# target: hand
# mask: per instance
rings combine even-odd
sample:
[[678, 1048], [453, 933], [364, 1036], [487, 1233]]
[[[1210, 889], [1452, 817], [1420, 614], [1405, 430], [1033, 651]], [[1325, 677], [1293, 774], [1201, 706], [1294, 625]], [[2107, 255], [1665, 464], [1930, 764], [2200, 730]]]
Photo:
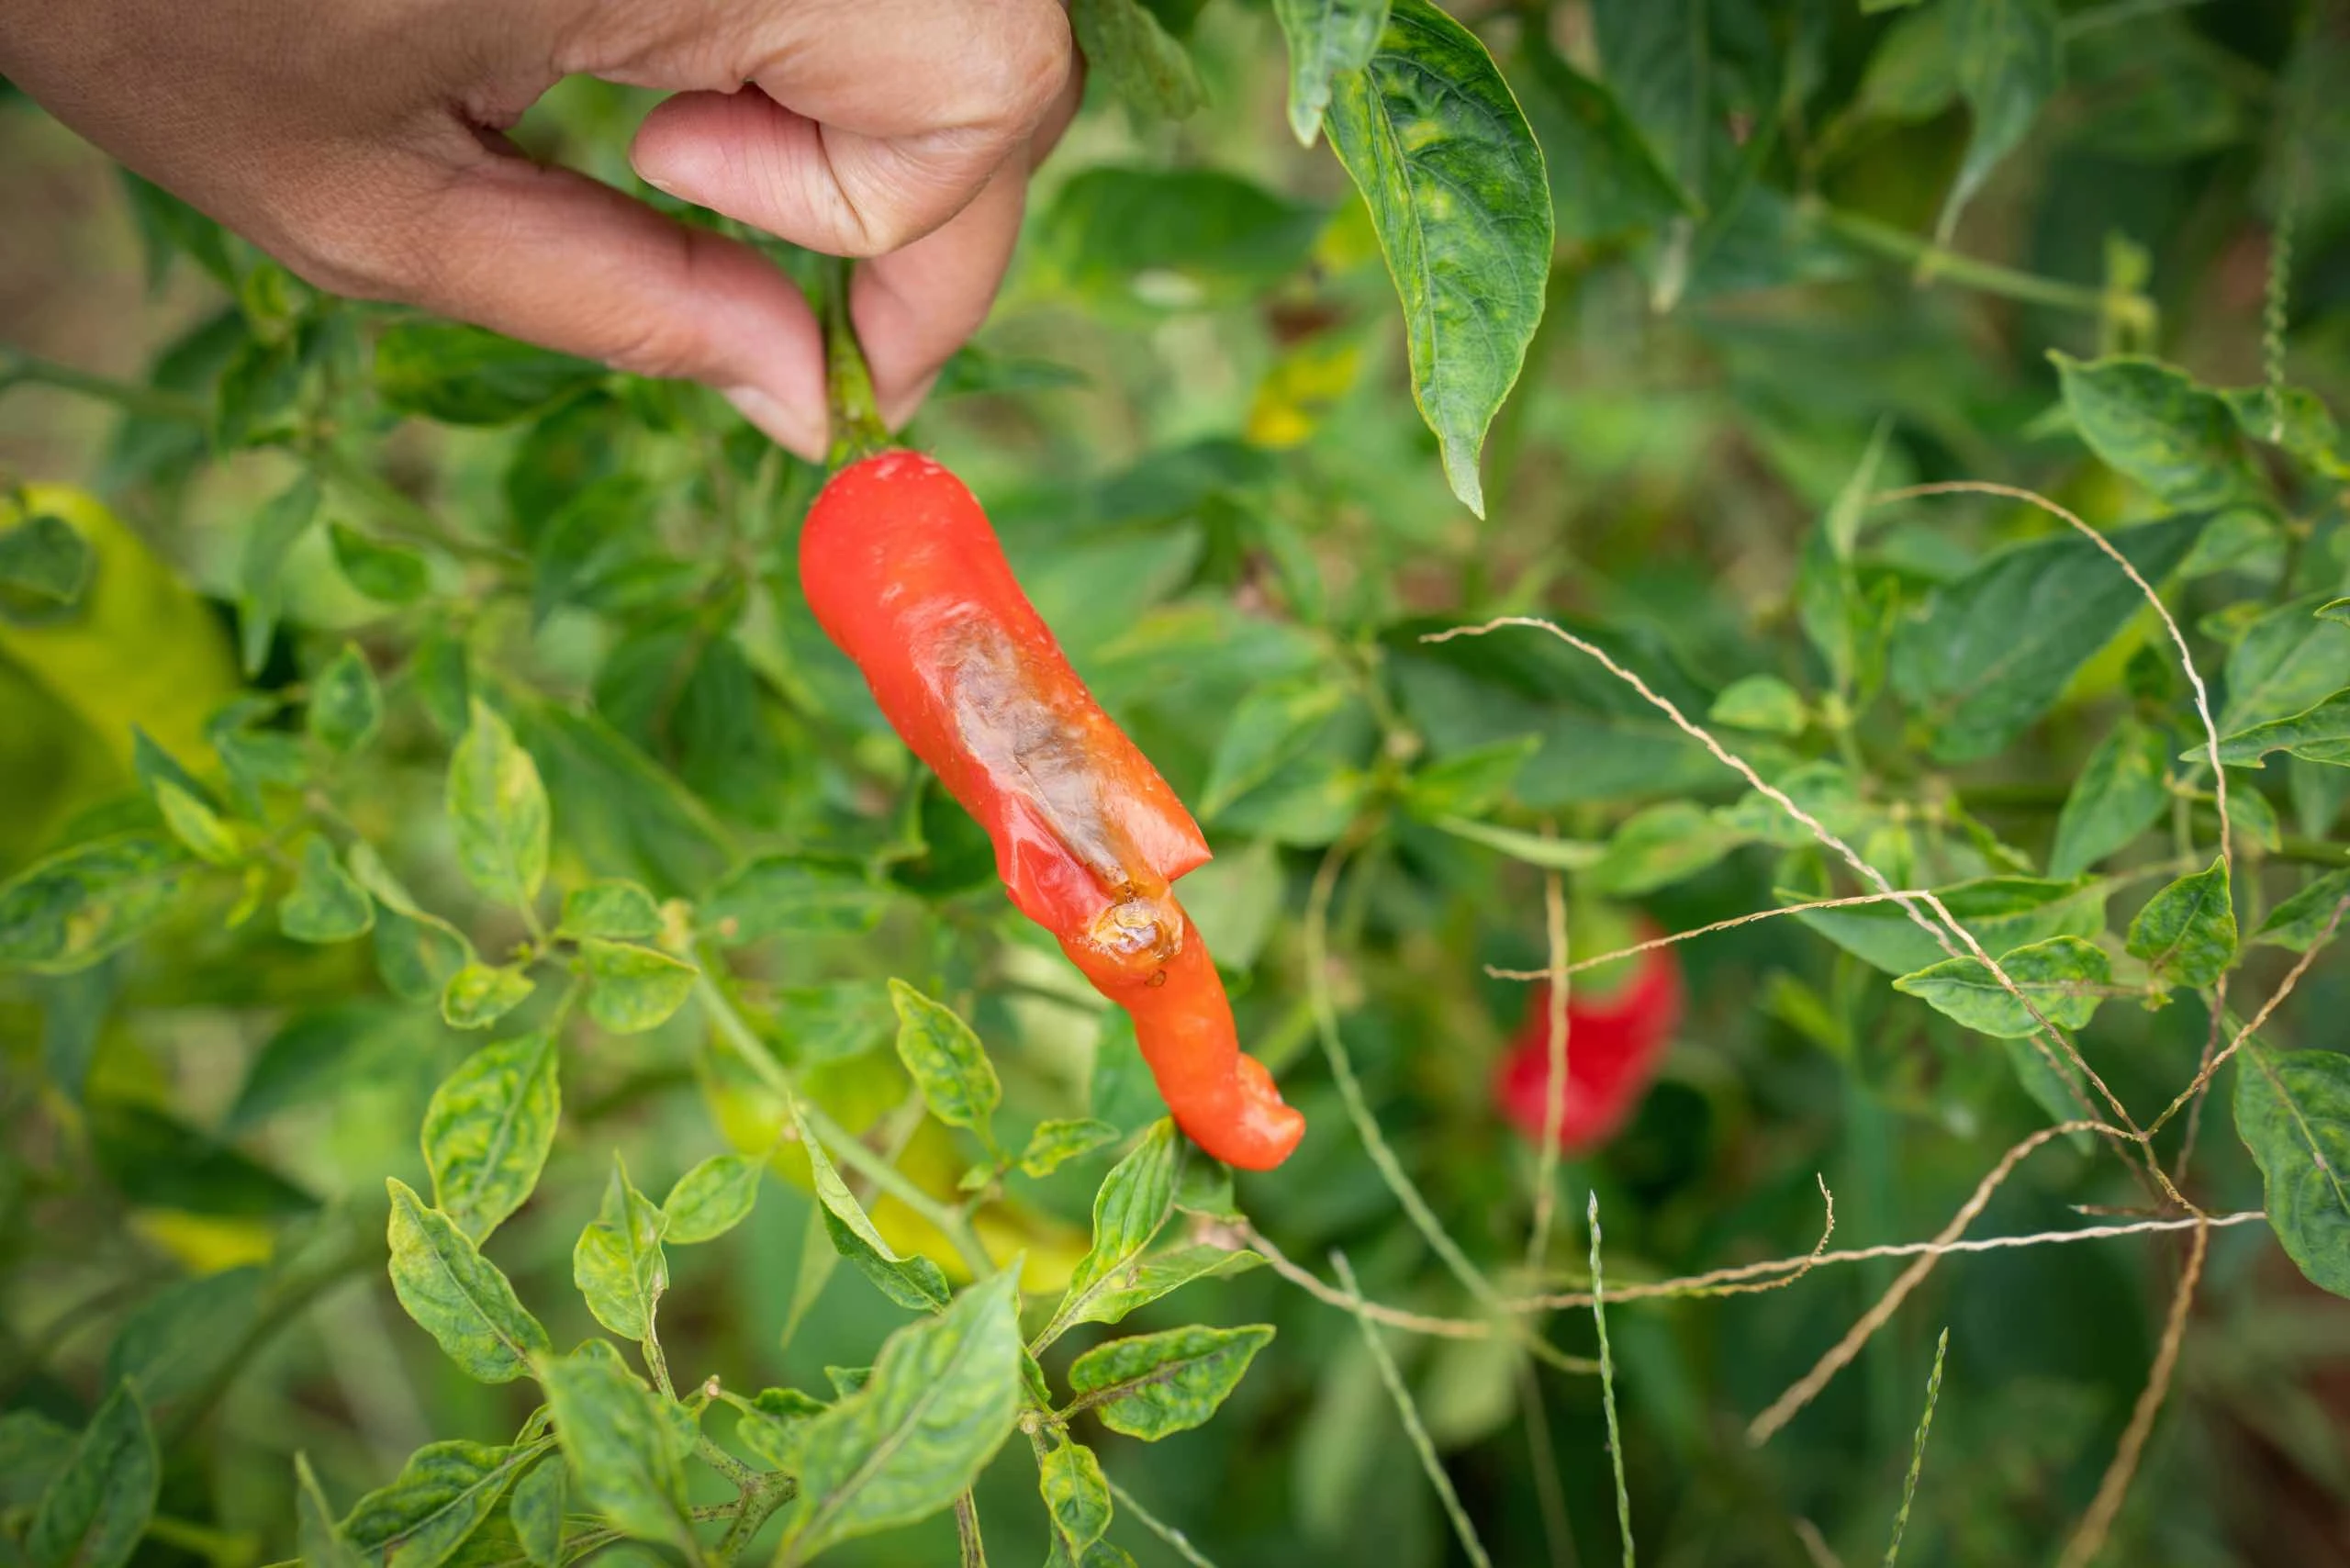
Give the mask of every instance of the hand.
[[268, 250], [307, 280], [341, 295], [401, 301], [646, 375], [692, 377], [719, 388], [776, 441], [808, 457], [822, 454], [826, 429], [820, 329], [795, 286], [748, 246], [680, 224], [578, 173], [531, 163], [500, 135], [557, 79], [575, 73], [675, 93], [640, 128], [631, 157], [648, 184], [813, 250], [861, 258], [850, 300], [887, 419], [911, 415], [947, 357], [982, 321], [1014, 244], [1028, 174], [1073, 110], [1075, 50], [1058, 0], [0, 0], [0, 71], [92, 141]]

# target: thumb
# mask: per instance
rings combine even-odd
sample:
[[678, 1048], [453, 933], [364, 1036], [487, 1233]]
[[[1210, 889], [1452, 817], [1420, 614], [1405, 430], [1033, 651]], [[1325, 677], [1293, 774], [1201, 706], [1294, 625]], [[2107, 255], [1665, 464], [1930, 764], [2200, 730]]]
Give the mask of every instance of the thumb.
[[744, 415], [778, 443], [810, 459], [821, 459], [827, 436], [821, 332], [797, 285], [755, 251], [727, 237], [674, 221], [618, 191], [580, 174], [506, 155], [472, 162], [409, 210], [406, 220], [370, 247], [380, 265], [361, 264], [362, 277], [320, 280], [340, 290], [393, 298], [643, 375], [694, 379], [721, 389]]

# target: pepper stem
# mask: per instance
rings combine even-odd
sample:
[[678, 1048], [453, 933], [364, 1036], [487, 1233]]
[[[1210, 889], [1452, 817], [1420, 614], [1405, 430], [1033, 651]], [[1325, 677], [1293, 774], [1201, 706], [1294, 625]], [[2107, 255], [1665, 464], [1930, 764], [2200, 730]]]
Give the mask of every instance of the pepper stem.
[[828, 260], [823, 280], [822, 298], [827, 364], [827, 399], [831, 428], [828, 465], [836, 469], [890, 446], [890, 437], [879, 413], [868, 367], [849, 315], [849, 288], [853, 264], [846, 257]]

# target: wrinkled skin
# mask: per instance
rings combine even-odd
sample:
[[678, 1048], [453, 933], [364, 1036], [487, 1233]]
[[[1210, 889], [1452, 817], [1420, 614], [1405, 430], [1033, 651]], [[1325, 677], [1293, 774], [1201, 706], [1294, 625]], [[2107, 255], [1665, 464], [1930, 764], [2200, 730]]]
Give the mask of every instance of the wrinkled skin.
[[820, 624], [864, 672], [885, 717], [991, 837], [1000, 876], [1016, 907], [1050, 932], [1097, 990], [1133, 1015], [1140, 1048], [1178, 1125], [1210, 1155], [1259, 1170], [1281, 1163], [1303, 1137], [1304, 1118], [1282, 1102], [1263, 1065], [1239, 1053], [1230, 1004], [1204, 943], [1171, 892], [1169, 884], [1210, 857], [1207, 845], [1186, 809], [1140, 751], [1095, 704], [1019, 588], [979, 503], [951, 473], [921, 454], [892, 451], [857, 462], [834, 477], [811, 511], [800, 541], [801, 584]]

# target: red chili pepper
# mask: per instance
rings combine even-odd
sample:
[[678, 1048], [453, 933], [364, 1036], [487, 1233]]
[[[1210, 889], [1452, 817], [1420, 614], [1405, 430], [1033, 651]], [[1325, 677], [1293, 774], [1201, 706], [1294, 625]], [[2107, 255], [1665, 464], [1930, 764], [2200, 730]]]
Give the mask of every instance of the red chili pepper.
[[[1559, 1147], [1571, 1151], [1593, 1148], [1611, 1137], [1635, 1111], [1656, 1075], [1684, 1008], [1681, 967], [1673, 948], [1664, 947], [1640, 955], [1631, 977], [1599, 995], [1571, 986], [1567, 1010], [1567, 1078]], [[1531, 986], [1526, 1014], [1495, 1075], [1494, 1094], [1505, 1114], [1532, 1141], [1543, 1137], [1550, 1081], [1550, 986], [1546, 980]], [[1656, 935], [1643, 927], [1641, 940]]]
[[993, 840], [999, 874], [1016, 907], [1052, 933], [1098, 991], [1133, 1014], [1141, 1050], [1178, 1125], [1209, 1154], [1257, 1170], [1279, 1165], [1303, 1136], [1304, 1117], [1283, 1103], [1262, 1064], [1239, 1053], [1230, 1006], [1206, 946], [1169, 887], [1211, 855], [1190, 813], [1145, 756], [1094, 702], [1017, 583], [980, 506], [956, 476], [926, 456], [897, 449], [864, 458], [836, 473], [808, 514], [800, 546], [802, 588], [821, 626], [864, 673], [886, 718]]

